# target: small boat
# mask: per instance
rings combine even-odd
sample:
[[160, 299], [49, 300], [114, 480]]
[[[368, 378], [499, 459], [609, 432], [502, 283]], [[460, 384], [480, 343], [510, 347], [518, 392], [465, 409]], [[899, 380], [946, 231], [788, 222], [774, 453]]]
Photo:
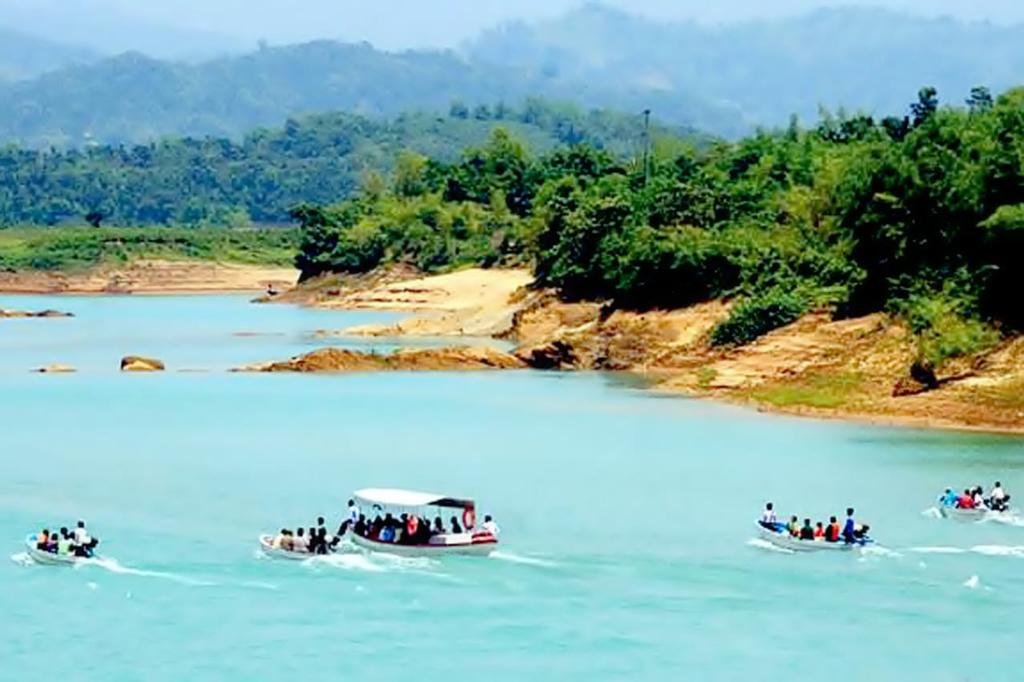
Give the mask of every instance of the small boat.
[[452, 555], [487, 556], [497, 549], [498, 539], [495, 535], [475, 528], [476, 522], [475, 502], [469, 499], [457, 498], [430, 493], [395, 489], [364, 489], [354, 493], [353, 497], [364, 511], [371, 509], [381, 515], [391, 513], [396, 520], [403, 513], [428, 519], [455, 511], [460, 512], [465, 532], [437, 534], [432, 535], [427, 543], [409, 544], [401, 542], [389, 542], [356, 534], [352, 528], [348, 529], [344, 537], [350, 543], [365, 550], [409, 557], [434, 557]]
[[34, 563], [45, 565], [72, 565], [93, 559], [99, 557], [83, 557], [67, 554], [59, 555], [37, 549], [38, 538], [37, 534], [29, 534], [25, 539], [27, 553]]
[[270, 558], [300, 561], [304, 561], [316, 556], [305, 550], [294, 550], [274, 546], [274, 536], [265, 534], [259, 535], [259, 548], [264, 555]]
[[870, 538], [864, 537], [855, 543], [837, 542], [827, 542], [823, 540], [803, 540], [792, 537], [786, 529], [784, 524], [776, 524], [774, 528], [767, 528], [758, 521], [756, 525], [760, 537], [775, 546], [795, 552], [848, 551], [862, 547], [873, 542]]

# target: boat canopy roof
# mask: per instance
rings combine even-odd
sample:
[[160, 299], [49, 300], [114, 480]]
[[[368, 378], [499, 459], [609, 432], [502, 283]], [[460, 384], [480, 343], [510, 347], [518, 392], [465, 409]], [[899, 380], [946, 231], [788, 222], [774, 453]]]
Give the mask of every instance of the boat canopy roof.
[[363, 489], [355, 492], [354, 497], [363, 505], [379, 505], [383, 507], [439, 507], [465, 509], [475, 508], [474, 500], [455, 498], [438, 494], [398, 489]]

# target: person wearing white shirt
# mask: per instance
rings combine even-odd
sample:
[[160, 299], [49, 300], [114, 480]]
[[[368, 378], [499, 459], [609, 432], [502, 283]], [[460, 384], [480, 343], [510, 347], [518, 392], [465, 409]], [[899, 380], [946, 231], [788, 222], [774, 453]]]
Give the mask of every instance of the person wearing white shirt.
[[768, 502], [760, 520], [762, 526], [769, 527], [777, 523], [776, 515], [774, 511], [772, 502]]
[[483, 532], [491, 534], [496, 538], [499, 536], [500, 532], [499, 528], [490, 515], [485, 515], [484, 523], [482, 524], [481, 529]]

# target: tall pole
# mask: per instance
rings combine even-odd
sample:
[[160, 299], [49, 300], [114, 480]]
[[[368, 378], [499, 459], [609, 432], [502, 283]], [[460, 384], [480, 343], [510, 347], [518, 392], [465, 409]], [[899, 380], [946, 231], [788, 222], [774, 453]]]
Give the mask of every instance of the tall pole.
[[644, 150], [643, 154], [644, 176], [644, 186], [646, 187], [649, 181], [650, 171], [650, 120], [651, 110], [646, 108], [643, 112], [644, 118]]

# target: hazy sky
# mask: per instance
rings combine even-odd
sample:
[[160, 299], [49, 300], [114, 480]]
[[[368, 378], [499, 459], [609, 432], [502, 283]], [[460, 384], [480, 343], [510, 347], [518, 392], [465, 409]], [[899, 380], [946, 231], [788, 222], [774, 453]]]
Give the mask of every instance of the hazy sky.
[[[148, 28], [172, 27], [191, 31], [200, 30], [250, 43], [262, 38], [278, 43], [324, 38], [368, 41], [385, 48], [454, 45], [489, 26], [515, 18], [533, 19], [562, 13], [582, 4], [581, 0], [0, 0], [0, 22], [17, 23], [25, 30], [63, 39], [77, 30], [103, 31], [128, 19], [149, 24]], [[875, 5], [932, 16], [947, 14], [966, 19], [982, 19], [1001, 23], [1024, 22], [1024, 0], [889, 0], [885, 2], [857, 0], [606, 0], [606, 4], [653, 17], [669, 19], [696, 19], [707, 23], [796, 14], [820, 7], [847, 5]], [[84, 22], [79, 18], [83, 13], [90, 17]]]

